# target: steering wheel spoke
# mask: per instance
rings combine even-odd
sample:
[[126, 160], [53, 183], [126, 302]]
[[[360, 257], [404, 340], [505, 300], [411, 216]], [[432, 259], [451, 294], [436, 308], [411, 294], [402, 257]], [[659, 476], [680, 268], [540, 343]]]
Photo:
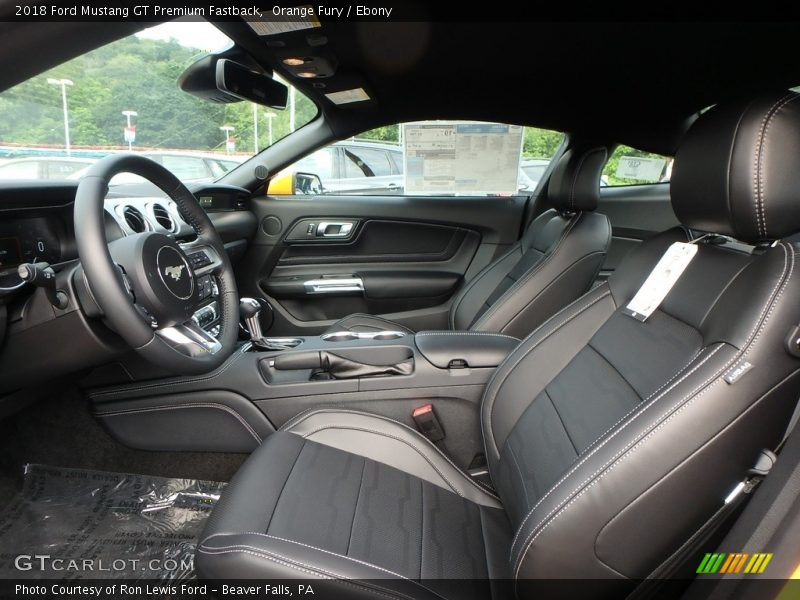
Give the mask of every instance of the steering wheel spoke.
[[198, 240], [194, 242], [180, 244], [181, 249], [183, 250], [187, 257], [196, 277], [201, 277], [207, 274], [216, 274], [221, 271], [224, 263], [222, 259], [214, 248]]
[[156, 329], [156, 334], [166, 343], [176, 350], [190, 357], [196, 357], [217, 354], [223, 347], [221, 343], [191, 320], [184, 324]]

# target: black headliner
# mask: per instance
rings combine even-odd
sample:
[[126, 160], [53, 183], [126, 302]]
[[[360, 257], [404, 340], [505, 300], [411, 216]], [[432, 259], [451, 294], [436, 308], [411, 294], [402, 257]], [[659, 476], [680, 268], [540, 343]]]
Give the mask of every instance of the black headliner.
[[[579, 133], [604, 141], [625, 143], [671, 154], [695, 113], [725, 99], [774, 87], [784, 88], [800, 84], [799, 24], [720, 23], [623, 24], [573, 23], [436, 23], [428, 24], [338, 24], [328, 28], [332, 46], [341, 61], [340, 70], [360, 70], [379, 101], [373, 115], [364, 115], [364, 121], [393, 122], [422, 118], [470, 118], [527, 124]], [[328, 109], [329, 118], [338, 125], [339, 115]], [[343, 116], [357, 111], [335, 111]]]
[[[726, 99], [771, 88], [786, 88], [800, 83], [799, 23], [475, 23], [431, 22], [393, 23], [323, 22], [323, 30], [339, 63], [336, 75], [327, 81], [328, 90], [316, 90], [307, 79], [296, 84], [319, 103], [336, 135], [341, 138], [378, 125], [424, 118], [464, 118], [502, 121], [564, 130], [608, 142], [622, 142], [649, 150], [671, 153], [694, 115], [703, 108]], [[15, 51], [0, 54], [0, 88], [8, 87], [84, 51], [149, 24], [123, 23], [1, 23], [4, 47]], [[228, 22], [219, 25], [264, 62], [281, 69], [272, 52], [245, 24]], [[335, 108], [321, 93], [363, 84], [377, 102]], [[305, 44], [304, 32], [284, 37], [289, 48]]]

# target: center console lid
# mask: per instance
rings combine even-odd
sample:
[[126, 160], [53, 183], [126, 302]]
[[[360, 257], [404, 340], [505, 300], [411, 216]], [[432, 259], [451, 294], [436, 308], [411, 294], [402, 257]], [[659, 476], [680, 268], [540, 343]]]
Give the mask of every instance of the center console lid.
[[486, 332], [454, 331], [422, 331], [415, 334], [415, 343], [419, 352], [428, 361], [437, 368], [444, 369], [455, 367], [486, 368], [498, 366], [518, 344], [520, 340], [511, 336]]

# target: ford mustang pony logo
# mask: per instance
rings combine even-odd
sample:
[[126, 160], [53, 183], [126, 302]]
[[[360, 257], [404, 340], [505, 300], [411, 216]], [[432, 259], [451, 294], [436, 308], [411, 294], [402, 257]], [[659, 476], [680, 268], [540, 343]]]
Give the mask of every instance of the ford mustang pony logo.
[[177, 266], [169, 266], [164, 269], [164, 275], [171, 278], [176, 281], [179, 281], [182, 275], [182, 272], [186, 265], [179, 265]]

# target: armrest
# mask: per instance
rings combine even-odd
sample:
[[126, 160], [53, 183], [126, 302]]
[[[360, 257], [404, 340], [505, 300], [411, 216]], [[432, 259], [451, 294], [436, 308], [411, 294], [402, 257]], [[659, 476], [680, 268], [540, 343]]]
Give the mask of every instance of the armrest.
[[439, 368], [445, 369], [449, 367], [453, 361], [463, 361], [463, 366], [475, 368], [497, 367], [519, 343], [519, 339], [507, 335], [481, 332], [423, 331], [415, 334], [415, 343], [419, 351], [430, 363]]

